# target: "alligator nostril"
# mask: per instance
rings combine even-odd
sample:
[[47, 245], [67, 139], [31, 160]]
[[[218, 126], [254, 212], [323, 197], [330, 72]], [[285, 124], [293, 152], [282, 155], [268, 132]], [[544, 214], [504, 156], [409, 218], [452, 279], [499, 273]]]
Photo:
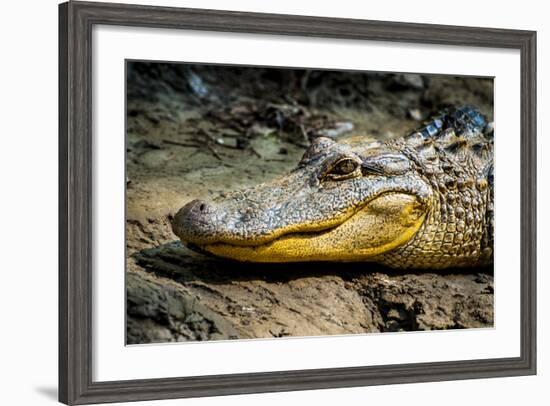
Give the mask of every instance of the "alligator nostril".
[[211, 210], [211, 206], [207, 201], [199, 200], [194, 200], [181, 207], [177, 213], [170, 218], [170, 214], [168, 217], [171, 221], [173, 231], [180, 237], [182, 233], [186, 233], [190, 231], [197, 230], [209, 219], [206, 218]]

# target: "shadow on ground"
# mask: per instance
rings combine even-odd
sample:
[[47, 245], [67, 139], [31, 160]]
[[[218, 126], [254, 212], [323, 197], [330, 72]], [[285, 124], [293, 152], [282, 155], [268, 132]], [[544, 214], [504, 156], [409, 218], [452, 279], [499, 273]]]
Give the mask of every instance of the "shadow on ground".
[[493, 323], [493, 280], [492, 269], [456, 269], [435, 273], [428, 271], [402, 272], [367, 263], [246, 264], [211, 258], [190, 250], [177, 241], [142, 250], [131, 255], [127, 280], [128, 319], [127, 338], [128, 344], [175, 341], [322, 335], [491, 327]]
[[[292, 280], [309, 277], [321, 277], [333, 275], [350, 280], [363, 276], [367, 273], [383, 273], [394, 276], [411, 274], [411, 270], [396, 270], [372, 263], [341, 263], [319, 262], [289, 263], [275, 263], [271, 264], [249, 263], [220, 259], [199, 253], [194, 252], [186, 247], [179, 241], [174, 241], [152, 248], [144, 249], [132, 255], [138, 264], [147, 271], [184, 283], [199, 281], [210, 284], [223, 284], [231, 282], [256, 281], [264, 281], [272, 283], [286, 283]], [[467, 268], [438, 270], [437, 274], [444, 275], [460, 274], [469, 275], [485, 274], [492, 275], [493, 270], [491, 266], [486, 268]], [[417, 270], [413, 274], [425, 274], [431, 271]]]

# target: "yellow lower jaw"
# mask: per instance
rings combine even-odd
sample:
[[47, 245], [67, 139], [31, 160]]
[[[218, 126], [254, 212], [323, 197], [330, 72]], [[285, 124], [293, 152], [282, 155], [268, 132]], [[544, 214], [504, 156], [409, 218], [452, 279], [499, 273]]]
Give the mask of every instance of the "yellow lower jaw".
[[420, 204], [414, 196], [400, 193], [393, 193], [384, 195], [376, 199], [339, 226], [325, 232], [317, 234], [290, 234], [279, 238], [267, 244], [256, 246], [241, 246], [226, 244], [215, 244], [207, 245], [200, 248], [217, 256], [251, 262], [271, 262], [330, 261], [363, 261], [391, 250], [410, 240], [423, 223], [427, 211], [425, 205]]

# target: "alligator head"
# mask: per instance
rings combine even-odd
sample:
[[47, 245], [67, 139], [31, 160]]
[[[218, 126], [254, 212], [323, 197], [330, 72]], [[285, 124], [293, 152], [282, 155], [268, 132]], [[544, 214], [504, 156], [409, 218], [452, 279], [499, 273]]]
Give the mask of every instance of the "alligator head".
[[[186, 244], [217, 256], [243, 261], [264, 262], [327, 261], [375, 261], [398, 267], [425, 267], [432, 268], [479, 263], [481, 254], [485, 217], [477, 218], [487, 208], [488, 198], [481, 180], [487, 159], [479, 151], [478, 158], [472, 158], [475, 148], [470, 145], [479, 138], [477, 134], [465, 133], [458, 136], [447, 128], [444, 134], [439, 134], [444, 126], [440, 121], [436, 143], [432, 134], [417, 131], [402, 139], [383, 142], [366, 142], [360, 136], [339, 142], [323, 137], [315, 139], [296, 168], [287, 175], [249, 189], [223, 194], [212, 201], [195, 200], [182, 207], [172, 221], [173, 232]], [[453, 244], [455, 235], [459, 235], [457, 243], [461, 243], [467, 230], [477, 241], [466, 249], [456, 249], [464, 244]], [[472, 196], [476, 207], [467, 213], [462, 208], [468, 200], [472, 209]], [[461, 152], [456, 142], [469, 146], [467, 155]], [[469, 226], [465, 223], [470, 215], [476, 217]], [[444, 247], [449, 241], [451, 233], [451, 247]]]

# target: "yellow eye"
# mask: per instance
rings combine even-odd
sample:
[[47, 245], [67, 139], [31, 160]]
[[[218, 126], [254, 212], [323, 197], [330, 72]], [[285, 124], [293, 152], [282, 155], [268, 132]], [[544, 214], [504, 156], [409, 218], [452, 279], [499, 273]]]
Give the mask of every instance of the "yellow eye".
[[358, 162], [350, 158], [344, 158], [339, 161], [329, 170], [327, 174], [330, 178], [337, 179], [344, 179], [352, 177], [356, 172], [359, 165]]

